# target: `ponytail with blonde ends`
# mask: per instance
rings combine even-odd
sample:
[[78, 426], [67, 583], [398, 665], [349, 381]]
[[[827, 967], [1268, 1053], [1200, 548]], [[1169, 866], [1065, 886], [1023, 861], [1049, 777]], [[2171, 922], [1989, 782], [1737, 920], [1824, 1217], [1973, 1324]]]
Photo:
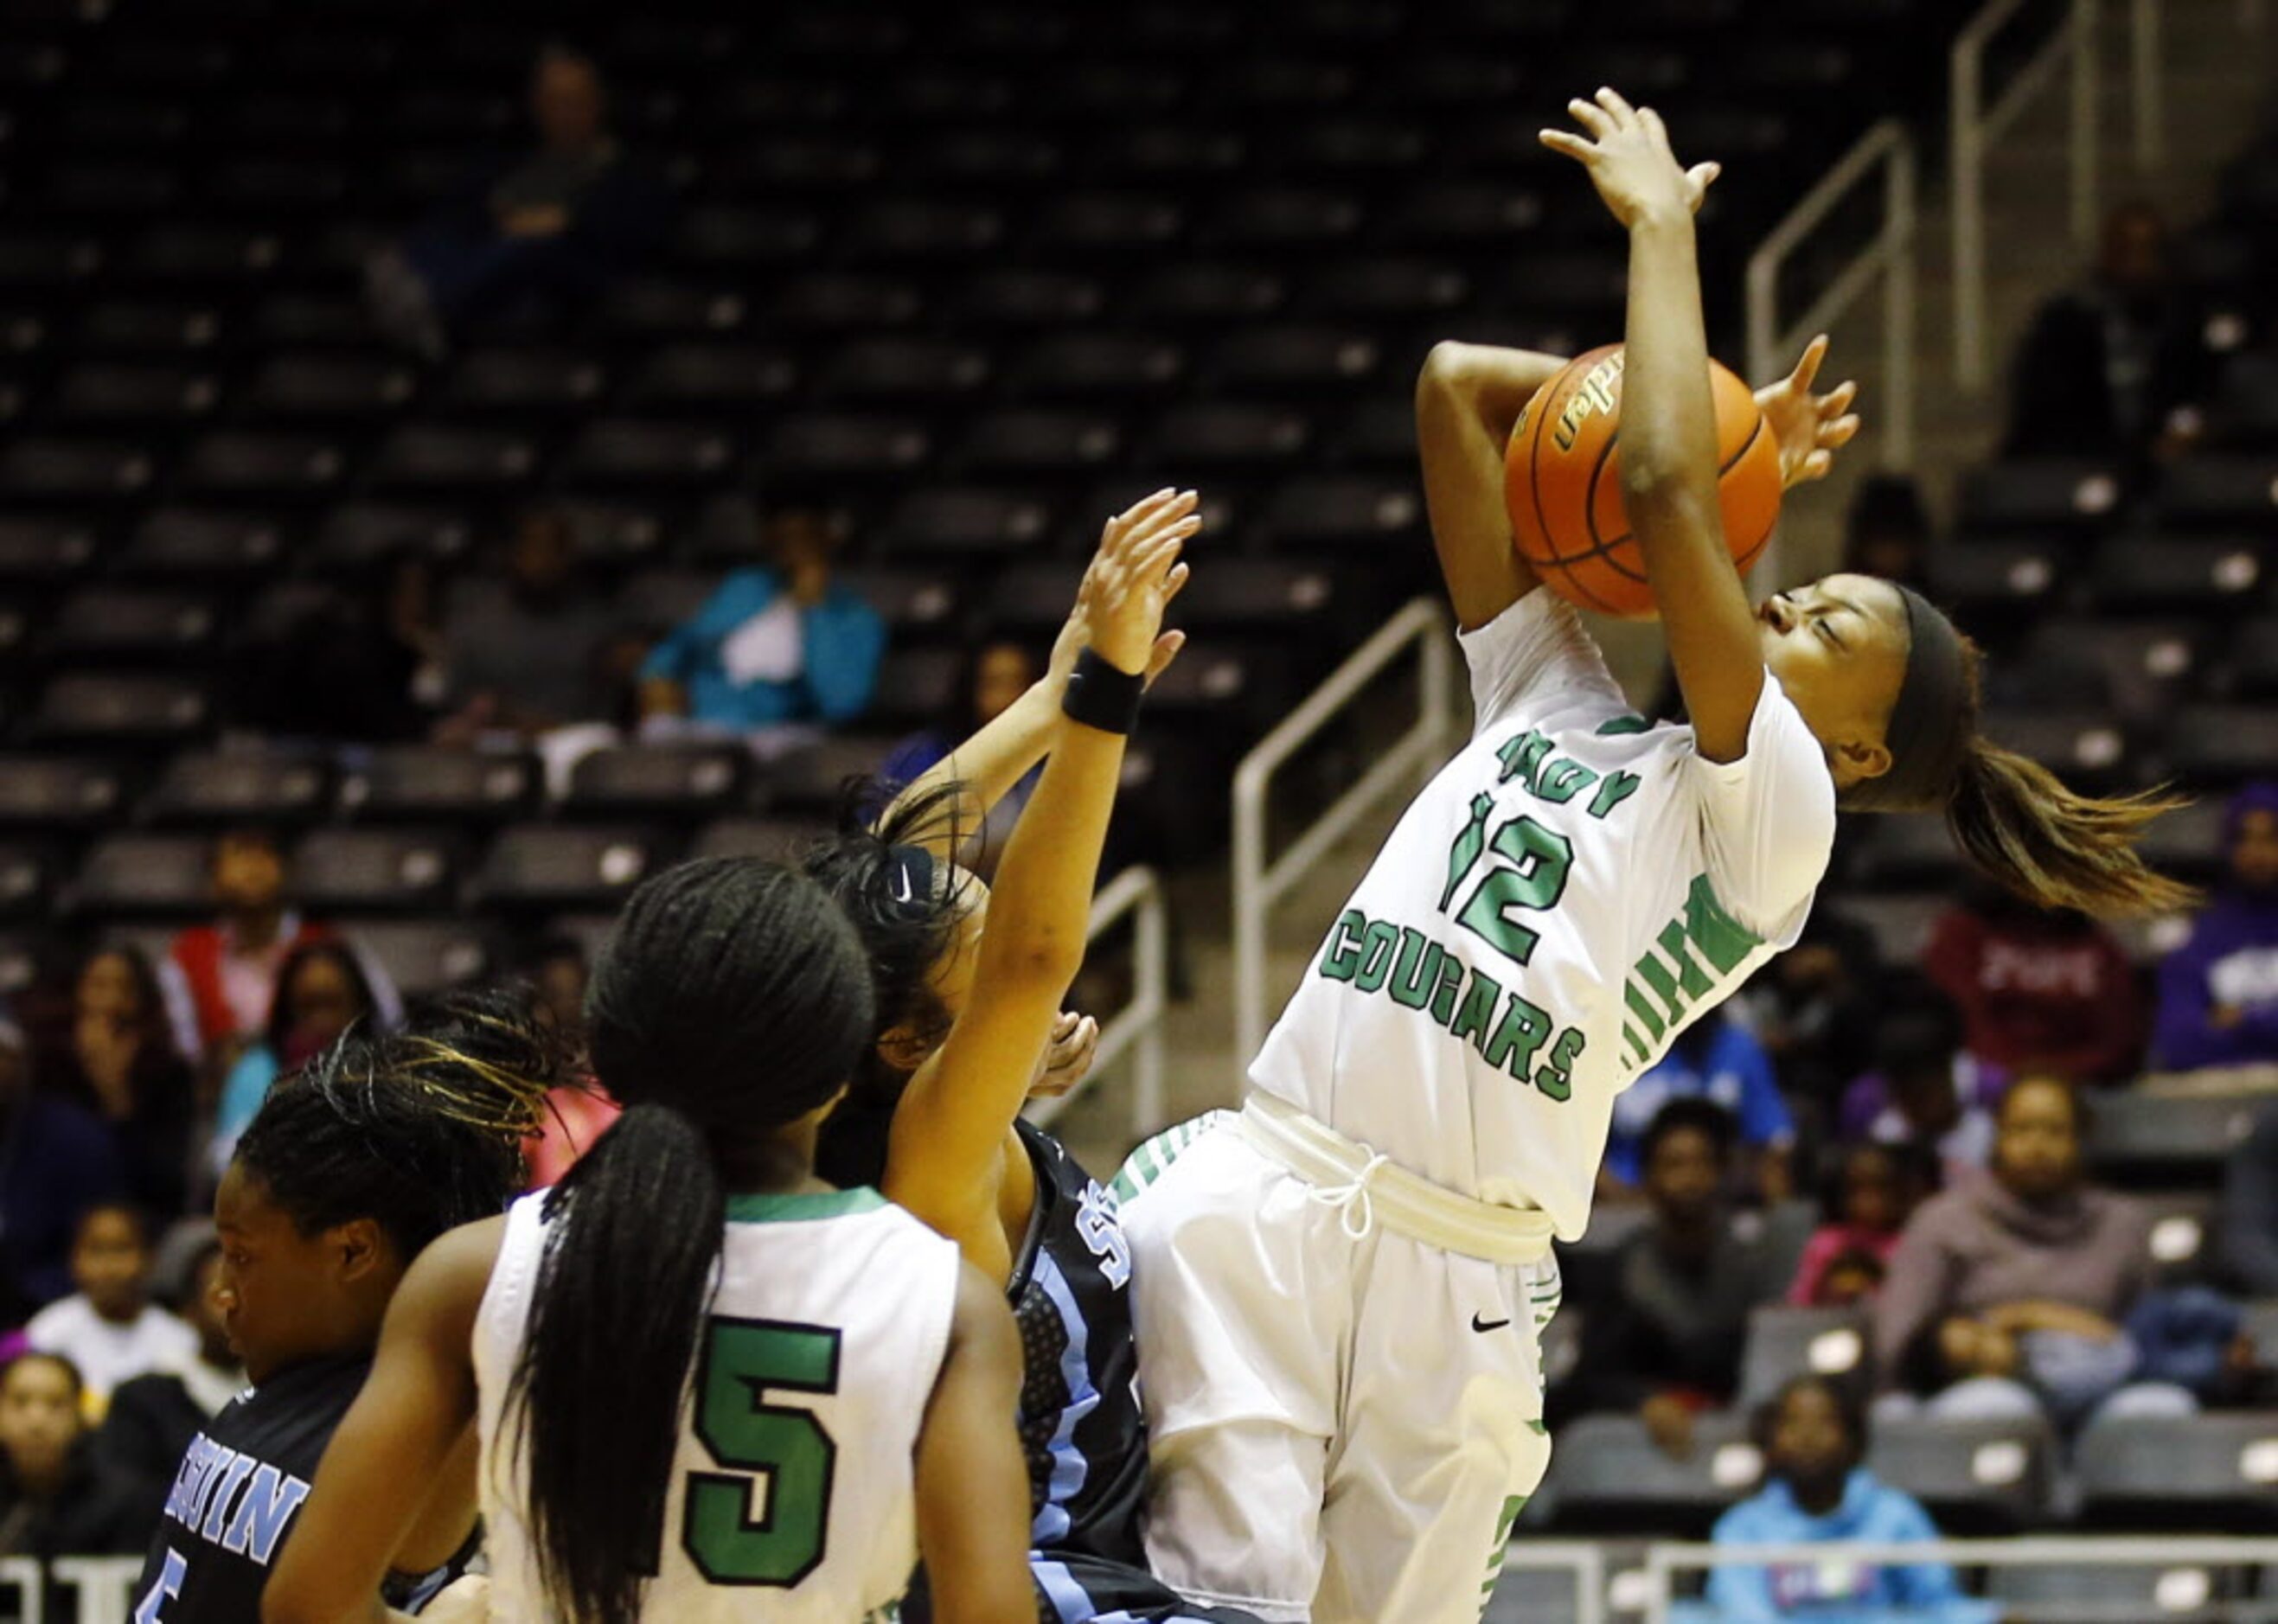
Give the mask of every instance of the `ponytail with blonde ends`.
[[2043, 907], [2076, 910], [2098, 917], [2137, 915], [2183, 909], [2198, 897], [2193, 888], [2150, 869], [2133, 845], [2151, 820], [2187, 803], [2160, 789], [2114, 799], [2083, 796], [2032, 759], [1974, 736], [1970, 740], [1945, 810], [1955, 842], [1976, 869], [2019, 896]]

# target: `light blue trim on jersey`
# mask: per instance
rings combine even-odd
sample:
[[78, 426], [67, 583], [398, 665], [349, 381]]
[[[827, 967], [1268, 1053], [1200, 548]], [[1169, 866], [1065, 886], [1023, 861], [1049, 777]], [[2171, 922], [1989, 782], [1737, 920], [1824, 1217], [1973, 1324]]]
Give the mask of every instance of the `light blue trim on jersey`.
[[1060, 1266], [1048, 1251], [1038, 1249], [1031, 1279], [1046, 1294], [1060, 1315], [1067, 1333], [1067, 1344], [1060, 1361], [1063, 1382], [1069, 1396], [1049, 1447], [1053, 1464], [1045, 1502], [1036, 1518], [1031, 1536], [1036, 1546], [1049, 1548], [1067, 1536], [1073, 1524], [1065, 1506], [1081, 1490], [1088, 1473], [1088, 1463], [1073, 1441], [1076, 1427], [1101, 1403], [1101, 1396], [1091, 1383], [1088, 1364], [1088, 1327]]
[[1098, 1618], [1092, 1599], [1063, 1564], [1045, 1559], [1041, 1552], [1030, 1552], [1032, 1575], [1050, 1602], [1062, 1624], [1092, 1624]]

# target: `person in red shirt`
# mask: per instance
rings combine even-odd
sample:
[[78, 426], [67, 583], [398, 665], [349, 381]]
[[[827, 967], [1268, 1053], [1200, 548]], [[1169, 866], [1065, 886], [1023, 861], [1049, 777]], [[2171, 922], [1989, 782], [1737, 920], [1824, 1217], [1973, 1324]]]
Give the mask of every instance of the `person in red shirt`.
[[[330, 926], [305, 919], [285, 902], [285, 861], [272, 834], [254, 827], [225, 833], [214, 842], [210, 884], [220, 917], [215, 923], [187, 927], [173, 938], [163, 973], [183, 1047], [224, 1065], [233, 1060], [237, 1048], [264, 1030], [278, 971], [297, 946], [337, 939]], [[400, 999], [377, 965], [358, 956], [378, 1010], [391, 1025], [401, 1016]]]
[[2141, 1063], [2146, 1032], [2142, 991], [2135, 968], [2108, 930], [2080, 912], [2045, 911], [1990, 888], [1974, 891], [1937, 919], [1924, 958], [1924, 969], [1964, 1013], [1967, 1048], [1981, 1064], [2089, 1084], [2117, 1082], [2132, 1078]]

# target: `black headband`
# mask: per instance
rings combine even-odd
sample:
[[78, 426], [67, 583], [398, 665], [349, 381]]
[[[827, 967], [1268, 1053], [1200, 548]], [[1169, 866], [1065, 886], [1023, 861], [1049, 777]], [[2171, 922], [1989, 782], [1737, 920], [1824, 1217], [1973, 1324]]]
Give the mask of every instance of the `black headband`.
[[1908, 646], [1905, 675], [1884, 734], [1892, 765], [1884, 775], [1857, 784], [1846, 798], [1851, 805], [1866, 810], [1911, 811], [1941, 807], [1951, 794], [1971, 737], [1968, 662], [1962, 640], [1945, 615], [1912, 589], [1897, 586], [1907, 615]]
[[900, 844], [891, 847], [885, 881], [889, 900], [898, 909], [917, 916], [929, 915], [935, 908], [935, 858], [927, 849], [916, 845]]

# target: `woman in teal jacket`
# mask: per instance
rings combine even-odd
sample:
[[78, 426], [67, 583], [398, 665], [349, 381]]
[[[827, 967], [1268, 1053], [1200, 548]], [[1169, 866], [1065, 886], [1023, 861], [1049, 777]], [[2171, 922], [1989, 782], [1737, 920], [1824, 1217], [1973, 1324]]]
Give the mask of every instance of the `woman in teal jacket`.
[[[1729, 1509], [1714, 1528], [1713, 1541], [1724, 1546], [1836, 1543], [1886, 1544], [1936, 1541], [1939, 1533], [1918, 1501], [1880, 1481], [1861, 1465], [1865, 1446], [1864, 1418], [1854, 1402], [1825, 1378], [1806, 1376], [1792, 1380], [1767, 1407], [1761, 1430], [1768, 1483], [1760, 1494]], [[1999, 1606], [1963, 1596], [1949, 1565], [1937, 1561], [1892, 1565], [1844, 1561], [1832, 1551], [1826, 1560], [1763, 1567], [1726, 1567], [1711, 1570], [1706, 1609], [1686, 1611], [1692, 1620], [1727, 1624], [1994, 1624]]]
[[768, 564], [737, 569], [727, 576], [697, 611], [655, 644], [640, 670], [643, 716], [684, 716], [701, 726], [742, 733], [789, 725], [842, 723], [859, 716], [870, 702], [885, 641], [884, 623], [854, 590], [831, 576], [832, 537], [822, 515], [801, 511], [777, 514], [768, 525]]

